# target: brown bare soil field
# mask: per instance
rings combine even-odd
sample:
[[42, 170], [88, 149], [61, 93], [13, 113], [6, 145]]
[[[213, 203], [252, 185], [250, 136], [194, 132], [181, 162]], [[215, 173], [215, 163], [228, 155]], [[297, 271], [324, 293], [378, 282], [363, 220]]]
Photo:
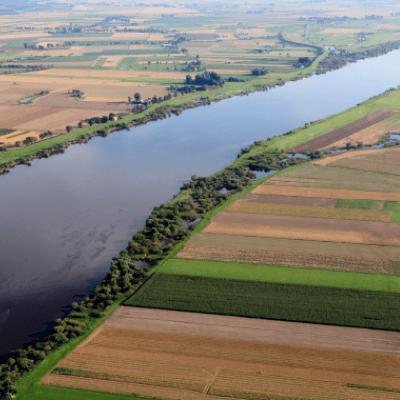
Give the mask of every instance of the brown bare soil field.
[[400, 194], [396, 193], [374, 192], [351, 190], [329, 189], [307, 187], [285, 186], [262, 184], [253, 190], [252, 193], [257, 194], [272, 194], [292, 196], [311, 197], [322, 197], [338, 199], [361, 199], [384, 200], [400, 201]]
[[400, 148], [390, 148], [388, 149], [384, 149], [377, 151], [364, 154], [357, 154], [352, 157], [333, 160], [330, 164], [331, 166], [357, 170], [374, 172], [383, 174], [400, 175]]
[[337, 128], [327, 133], [296, 146], [292, 147], [289, 151], [298, 152], [309, 150], [315, 150], [327, 147], [338, 141], [348, 137], [383, 120], [388, 118], [396, 113], [396, 111], [382, 109], [374, 112], [358, 120], [339, 128]]
[[306, 227], [310, 229], [319, 229], [337, 231], [357, 232], [381, 236], [396, 237], [400, 240], [400, 225], [395, 223], [392, 224], [383, 222], [364, 221], [350, 220], [352, 221], [344, 220], [319, 218], [292, 216], [271, 215], [253, 214], [243, 213], [219, 212], [212, 220], [213, 222], [224, 223], [250, 224], [254, 225], [271, 226], [278, 227], [278, 226], [290, 228], [301, 228]]
[[375, 210], [359, 210], [351, 209], [314, 207], [306, 206], [288, 205], [260, 203], [253, 203], [235, 202], [226, 210], [227, 212], [242, 213], [277, 215], [307, 217], [332, 219], [347, 220], [373, 221], [388, 222], [391, 220], [393, 213]]
[[32, 32], [14, 33], [0, 34], [0, 40], [5, 40], [7, 41], [13, 39], [25, 39], [39, 37], [46, 37], [51, 35], [43, 32], [39, 32], [31, 31]]
[[329, 156], [325, 158], [315, 161], [311, 162], [314, 164], [321, 165], [326, 165], [343, 158], [351, 158], [356, 157], [356, 158], [361, 155], [370, 154], [376, 153], [377, 152], [382, 155], [382, 153], [383, 149], [372, 149], [370, 150], [364, 150], [346, 151], [341, 154], [337, 155]]
[[114, 102], [109, 103], [105, 103], [93, 101], [77, 101], [72, 97], [65, 94], [51, 94], [38, 98], [34, 103], [35, 106], [46, 107], [60, 107], [80, 109], [90, 109], [110, 111], [128, 111], [132, 108], [127, 104], [126, 99], [125, 102], [118, 104]]
[[96, 390], [143, 395], [177, 399], [218, 398], [271, 398], [367, 399], [398, 399], [400, 394], [347, 387], [347, 383], [397, 389], [400, 376], [398, 347], [400, 342], [400, 337], [398, 333], [274, 321], [126, 307], [120, 307], [106, 322], [56, 366], [86, 371], [93, 375], [86, 378], [79, 376], [66, 376], [49, 373], [42, 379], [41, 384]]
[[302, 228], [298, 227], [272, 226], [266, 226], [255, 224], [225, 223], [217, 222], [211, 222], [202, 232], [209, 233], [228, 235], [267, 237], [286, 239], [306, 240], [328, 242], [365, 244], [370, 244], [386, 246], [400, 246], [400, 240], [398, 236], [378, 235], [372, 233], [368, 233], [324, 229]]
[[268, 185], [322, 188], [326, 189], [347, 190], [361, 192], [387, 192], [392, 194], [396, 193], [400, 193], [400, 176], [392, 175], [332, 167], [330, 165], [322, 166], [309, 163], [299, 168], [286, 171], [279, 175], [271, 177], [268, 181]]
[[[200, 246], [212, 248], [220, 248], [236, 250], [275, 252], [289, 254], [303, 254], [319, 256], [339, 256], [348, 259], [354, 258], [360, 260], [367, 260], [400, 261], [400, 249], [397, 247], [353, 244], [351, 243], [345, 244], [343, 243], [323, 242], [300, 240], [266, 238], [257, 238], [255, 237], [220, 235], [202, 233], [191, 239], [186, 246]], [[394, 275], [398, 275], [397, 271]]]
[[[352, 257], [334, 256], [324, 256], [305, 253], [303, 249], [298, 249], [299, 253], [295, 253], [279, 252], [274, 249], [270, 251], [260, 250], [232, 249], [200, 246], [185, 246], [185, 248], [177, 254], [176, 258], [196, 260], [203, 260], [223, 262], [231, 262], [251, 264], [274, 265], [298, 268], [304, 268], [321, 269], [337, 271], [382, 274], [399, 276], [399, 266], [400, 262], [387, 261], [374, 259], [365, 259]], [[320, 242], [314, 242], [312, 243], [325, 244]], [[336, 254], [343, 254], [340, 251]], [[299, 248], [300, 243], [296, 246]], [[297, 241], [303, 243], [305, 241]]]
[[324, 207], [335, 208], [338, 199], [334, 199], [319, 197], [312, 197], [290, 196], [271, 194], [258, 194], [253, 192], [240, 199], [238, 199], [235, 203], [239, 202], [279, 204], [286, 205], [309, 206], [312, 207]]
[[47, 76], [56, 77], [67, 77], [84, 78], [88, 79], [93, 78], [116, 79], [118, 80], [137, 77], [156, 77], [160, 78], [185, 79], [187, 74], [180, 72], [164, 72], [142, 71], [134, 71], [98, 70], [81, 70], [63, 69], [59, 69], [52, 69], [41, 71], [30, 72], [29, 75], [33, 80], [37, 74], [41, 78]]
[[97, 97], [102, 98], [106, 97], [113, 98], [120, 98], [125, 97], [127, 102], [128, 97], [133, 97], [136, 92], [140, 93], [143, 99], [154, 96], [156, 93], [157, 97], [166, 95], [169, 93], [164, 86], [154, 85], [146, 85], [145, 83], [125, 82], [110, 82], [106, 85], [99, 85], [92, 82], [89, 86], [88, 84], [80, 85], [76, 88], [84, 92], [85, 98], [90, 97]]

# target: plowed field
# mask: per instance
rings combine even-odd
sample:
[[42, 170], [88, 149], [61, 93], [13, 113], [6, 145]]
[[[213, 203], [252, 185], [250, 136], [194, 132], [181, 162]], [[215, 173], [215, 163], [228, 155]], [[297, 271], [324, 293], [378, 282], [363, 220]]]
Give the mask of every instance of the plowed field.
[[361, 199], [384, 200], [400, 201], [400, 194], [396, 193], [374, 192], [350, 190], [330, 189], [314, 188], [290, 186], [282, 186], [276, 185], [264, 184], [259, 186], [252, 191], [252, 194], [277, 194], [291, 196], [312, 197], [322, 197], [338, 199], [340, 198], [345, 199]]
[[333, 208], [336, 206], [337, 200], [328, 198], [320, 197], [307, 198], [300, 196], [289, 196], [273, 194], [257, 194], [254, 189], [253, 192], [238, 200], [237, 202], [260, 203], [278, 204], [287, 205], [307, 206], [314, 207], [328, 207]]
[[346, 243], [367, 244], [396, 246], [400, 246], [400, 241], [399, 236], [394, 236], [390, 237], [368, 233], [346, 231], [317, 229], [277, 226], [265, 226], [253, 224], [227, 223], [212, 222], [202, 231], [205, 233], [210, 233], [228, 235], [266, 237], [287, 239], [306, 240], [328, 242]]
[[292, 216], [307, 217], [333, 219], [348, 220], [375, 221], [386, 222], [390, 222], [393, 213], [374, 210], [359, 210], [340, 208], [336, 209], [319, 207], [297, 206], [274, 204], [265, 204], [251, 203], [235, 202], [226, 210], [227, 212], [259, 214], [273, 215]]
[[356, 158], [359, 156], [367, 154], [373, 154], [377, 152], [378, 152], [378, 154], [382, 155], [382, 149], [370, 149], [370, 150], [348, 151], [344, 152], [341, 154], [327, 157], [313, 162], [313, 164], [320, 165], [326, 165], [338, 160], [345, 158]]
[[[386, 175], [378, 173], [361, 171], [328, 166], [324, 166], [311, 164], [306, 165], [286, 172], [277, 176], [273, 176], [268, 180], [268, 184], [273, 184], [281, 186], [296, 186], [346, 190], [357, 191], [400, 193], [400, 177], [395, 175]], [[294, 192], [288, 195], [296, 195]]]
[[288, 255], [302, 253], [310, 256], [314, 255], [319, 256], [340, 256], [340, 258], [362, 260], [367, 261], [367, 259], [377, 260], [400, 261], [400, 248], [388, 246], [361, 245], [348, 243], [348, 244], [327, 243], [314, 241], [250, 237], [242, 236], [217, 235], [202, 233], [192, 238], [186, 246], [200, 246], [212, 248], [221, 248], [230, 250], [238, 250], [259, 251], [285, 253]]
[[348, 137], [381, 121], [388, 118], [397, 112], [395, 111], [382, 109], [374, 112], [358, 120], [339, 128], [337, 128], [327, 133], [317, 137], [299, 145], [293, 147], [288, 151], [297, 152], [301, 152], [311, 150], [315, 150], [323, 148], [333, 144], [338, 141]]
[[195, 314], [122, 307], [85, 342], [72, 352], [55, 367], [69, 368], [70, 375], [48, 373], [40, 383], [58, 386], [177, 399], [232, 398], [247, 399], [262, 398], [321, 399], [399, 399], [400, 393], [347, 387], [347, 383], [397, 389], [400, 376], [400, 355], [373, 352], [331, 349], [277, 343], [320, 343], [325, 347], [344, 347], [389, 349], [399, 341], [398, 334], [347, 328], [310, 326], [306, 324], [286, 323], [220, 316], [204, 315]]
[[338, 167], [363, 171], [375, 172], [382, 174], [400, 175], [400, 148], [390, 148], [364, 154], [356, 154], [351, 157], [332, 160], [329, 164], [334, 167]]
[[[355, 272], [377, 274], [399, 275], [398, 267], [399, 262], [395, 262], [372, 259], [367, 259], [351, 257], [335, 256], [328, 256], [303, 253], [269, 251], [257, 250], [239, 250], [224, 248], [197, 246], [187, 246], [177, 254], [176, 258], [195, 260], [206, 260], [222, 262], [229, 262], [253, 264], [276, 265], [289, 267], [321, 269], [338, 271]], [[343, 254], [340, 251], [336, 254]], [[299, 242], [304, 243], [304, 240]]]

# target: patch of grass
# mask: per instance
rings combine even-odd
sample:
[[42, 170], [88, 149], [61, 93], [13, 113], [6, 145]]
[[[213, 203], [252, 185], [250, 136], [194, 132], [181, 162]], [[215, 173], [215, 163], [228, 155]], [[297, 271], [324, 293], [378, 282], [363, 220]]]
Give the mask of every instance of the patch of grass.
[[[97, 59], [99, 57], [96, 55], [83, 55], [81, 56], [63, 56], [47, 57], [40, 60], [41, 63], [58, 62], [78, 62], [93, 61]], [[30, 61], [25, 61], [28, 62]]]
[[17, 397], [26, 400], [24, 399], [35, 400], [131, 400], [135, 399], [140, 400], [145, 400], [146, 398], [132, 396], [128, 395], [105, 393], [75, 389], [64, 388], [40, 385], [34, 385], [29, 393], [29, 397]]
[[384, 275], [312, 269], [250, 264], [226, 262], [204, 261], [181, 259], [170, 259], [160, 268], [159, 272], [171, 274], [196, 276], [254, 281], [296, 284], [365, 290], [400, 293], [400, 277]]
[[[381, 202], [379, 200], [359, 199], [338, 199], [336, 206], [336, 208], [352, 209], [365, 210], [376, 210]], [[384, 210], [387, 211], [393, 211], [391, 210]]]
[[400, 223], [400, 202], [396, 201], [386, 201], [383, 208], [384, 211], [392, 211], [393, 213], [392, 217], [390, 222], [396, 223]]
[[80, 38], [85, 37], [83, 38], [90, 37], [112, 37], [114, 33], [91, 33], [79, 32], [77, 33], [58, 34], [52, 35], [47, 37], [46, 40], [50, 41], [54, 38], [66, 38], [64, 39], [73, 38]]
[[124, 305], [143, 307], [246, 317], [314, 323], [391, 330], [400, 330], [400, 316], [398, 312], [400, 305], [400, 293], [395, 293], [316, 286], [214, 278], [159, 273], [155, 273], [132, 297], [125, 301]]

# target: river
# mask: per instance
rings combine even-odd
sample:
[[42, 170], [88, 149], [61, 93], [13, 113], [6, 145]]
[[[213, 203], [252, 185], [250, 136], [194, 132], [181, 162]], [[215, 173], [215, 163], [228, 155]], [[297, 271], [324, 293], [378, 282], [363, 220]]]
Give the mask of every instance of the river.
[[62, 154], [45, 159], [33, 160], [31, 166], [17, 166], [9, 174], [0, 176], [0, 274], [0, 354], [21, 346], [46, 332], [50, 322], [68, 312], [70, 304], [85, 297], [106, 274], [112, 257], [117, 256], [137, 230], [141, 228], [153, 207], [169, 200], [192, 175], [209, 175], [223, 168], [235, 159], [239, 150], [255, 141], [282, 134], [304, 124], [342, 111], [400, 84], [400, 49], [386, 55], [351, 64], [340, 70], [290, 83], [270, 90], [232, 98], [207, 106], [185, 111], [181, 115], [114, 133], [105, 138], [96, 137], [87, 144], [72, 145]]

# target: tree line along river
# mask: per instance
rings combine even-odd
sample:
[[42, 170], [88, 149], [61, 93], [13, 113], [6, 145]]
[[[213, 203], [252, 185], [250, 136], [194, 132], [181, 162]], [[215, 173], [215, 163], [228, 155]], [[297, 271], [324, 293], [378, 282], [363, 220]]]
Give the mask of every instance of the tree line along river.
[[114, 133], [105, 138], [96, 137], [87, 144], [70, 146], [64, 153], [45, 159], [34, 159], [30, 167], [22, 165], [14, 168], [10, 174], [0, 176], [0, 219], [1, 223], [0, 246], [0, 355], [25, 344], [36, 337], [40, 337], [53, 319], [64, 316], [72, 302], [83, 299], [108, 271], [111, 259], [124, 249], [134, 233], [143, 226], [153, 207], [169, 200], [192, 175], [209, 175], [223, 168], [235, 159], [239, 150], [255, 141], [282, 134], [304, 124], [342, 111], [400, 84], [400, 49], [386, 55], [357, 62], [339, 70], [289, 83], [265, 92], [254, 93], [248, 96], [235, 97], [204, 107], [188, 110], [178, 117], [173, 117]]

